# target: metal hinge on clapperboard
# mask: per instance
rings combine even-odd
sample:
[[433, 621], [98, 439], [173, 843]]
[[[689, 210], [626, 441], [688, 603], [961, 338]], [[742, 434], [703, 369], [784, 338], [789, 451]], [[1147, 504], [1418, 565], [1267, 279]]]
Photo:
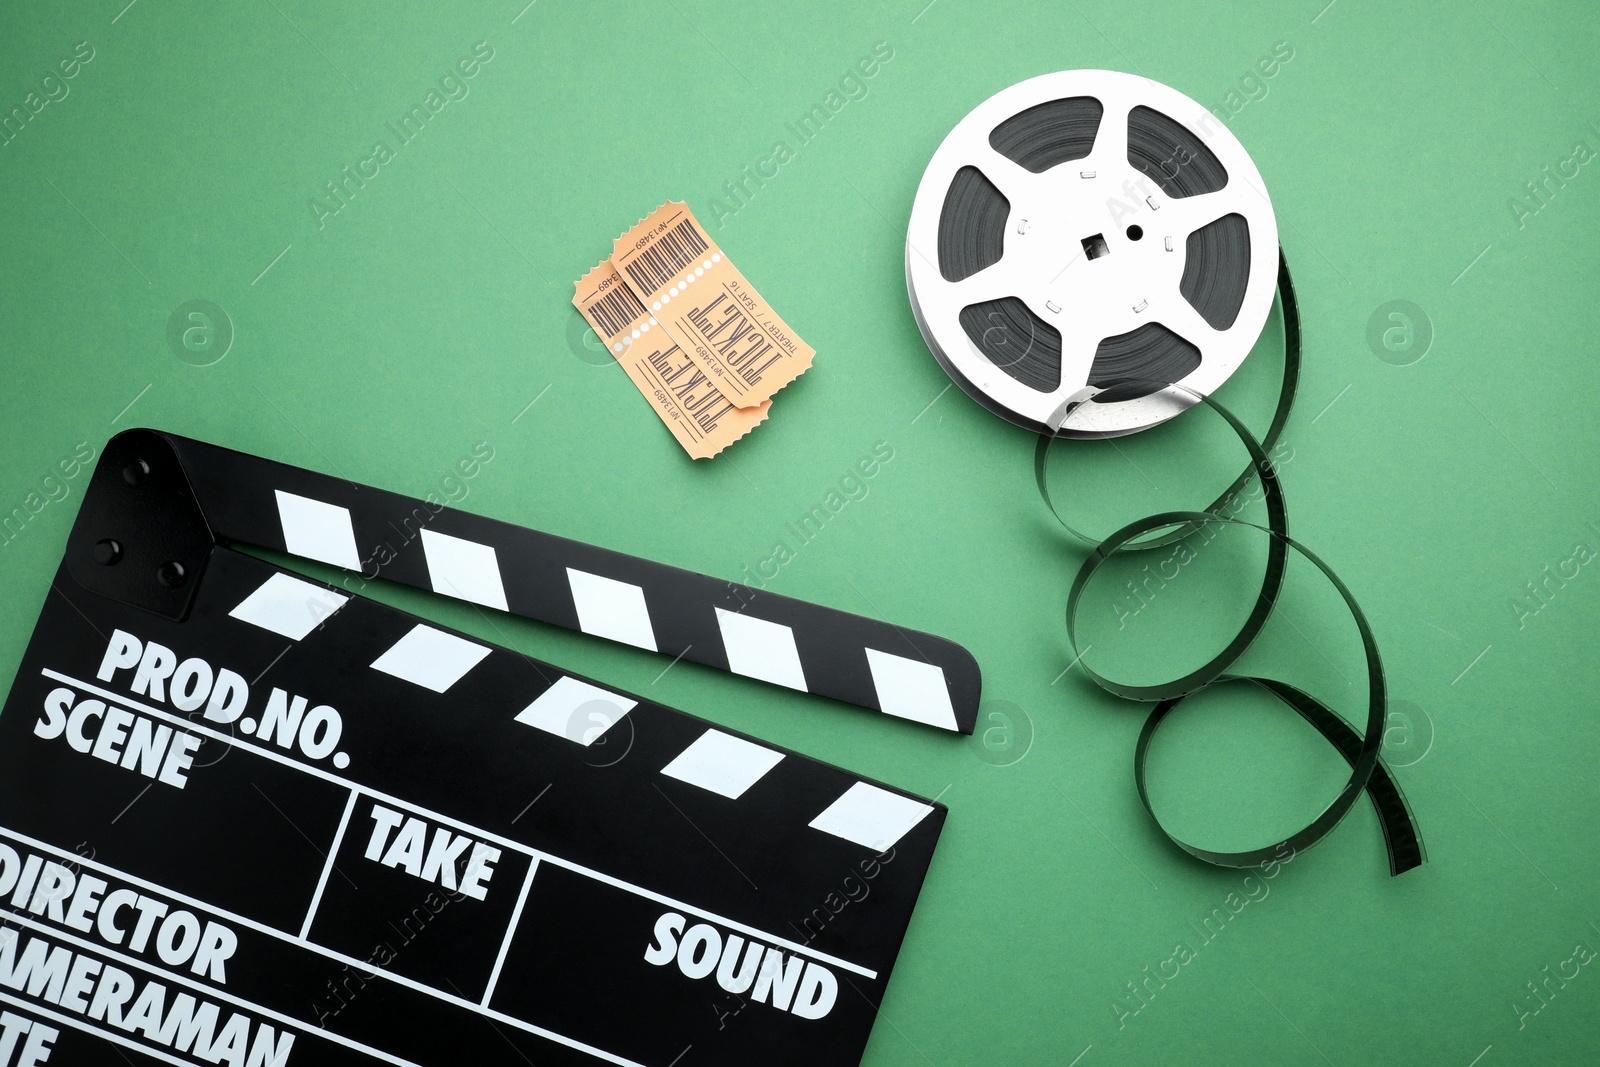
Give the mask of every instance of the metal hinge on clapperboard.
[[133, 429], [107, 443], [0, 719], [0, 1047], [55, 1052], [52, 1062], [276, 1065], [701, 1064], [858, 1063], [947, 812], [939, 805], [446, 629], [234, 549], [244, 544], [330, 564], [955, 731], [972, 732], [981, 686], [976, 662], [958, 644], [901, 628], [172, 435]]

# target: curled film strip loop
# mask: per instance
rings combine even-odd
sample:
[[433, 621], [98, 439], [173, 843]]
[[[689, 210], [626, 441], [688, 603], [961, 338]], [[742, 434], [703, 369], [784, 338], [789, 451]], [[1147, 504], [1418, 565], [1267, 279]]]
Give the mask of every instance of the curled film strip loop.
[[[1282, 487], [1265, 449], [1237, 417], [1210, 397], [1193, 393], [1193, 399], [1223, 417], [1251, 455], [1251, 472], [1260, 478], [1269, 519], [1266, 527], [1210, 512], [1176, 511], [1153, 514], [1114, 531], [1093, 549], [1075, 577], [1066, 605], [1067, 634], [1078, 666], [1099, 686], [1117, 695], [1143, 701], [1159, 701], [1146, 721], [1135, 750], [1135, 780], [1141, 802], [1163, 833], [1182, 850], [1206, 862], [1229, 867], [1252, 867], [1282, 854], [1284, 847], [1299, 852], [1319, 842], [1351, 811], [1363, 789], [1372, 798], [1386, 841], [1392, 875], [1420, 866], [1426, 856], [1408, 803], [1380, 756], [1386, 712], [1385, 679], [1377, 644], [1367, 619], [1349, 589], [1320, 557], [1288, 535]], [[1186, 698], [1214, 684], [1253, 683], [1298, 713], [1340, 752], [1352, 768], [1349, 779], [1331, 803], [1303, 828], [1268, 846], [1236, 851], [1213, 851], [1180, 839], [1165, 827], [1148, 794], [1146, 763], [1152, 738], [1163, 721]], [[1084, 594], [1096, 573], [1119, 553], [1151, 546], [1142, 537], [1174, 527], [1189, 533], [1218, 524], [1254, 529], [1270, 538], [1263, 583], [1248, 617], [1226, 647], [1200, 667], [1166, 682], [1137, 686], [1100, 674], [1084, 661], [1078, 642], [1077, 621]], [[1277, 606], [1291, 550], [1318, 569], [1339, 594], [1357, 626], [1364, 652], [1368, 677], [1367, 712], [1365, 730], [1358, 731], [1331, 708], [1308, 693], [1279, 680], [1227, 673], [1263, 630]], [[1141, 386], [1171, 387], [1171, 383], [1139, 382]], [[1054, 438], [1043, 437], [1041, 448], [1047, 452]]]
[[[1065, 623], [1076, 655], [1078, 609], [1094, 573], [1119, 554], [1171, 544], [1222, 524], [1249, 527], [1269, 539], [1261, 584], [1248, 615], [1222, 651], [1180, 677], [1142, 686], [1111, 678], [1074, 659], [1101, 688], [1131, 699], [1156, 702], [1135, 749], [1135, 780], [1142, 802], [1163, 833], [1191, 856], [1223, 866], [1248, 866], [1321, 841], [1367, 791], [1377, 809], [1394, 875], [1419, 865], [1425, 857], [1408, 804], [1380, 756], [1386, 708], [1381, 660], [1368, 622], [1346, 587], [1318, 556], [1289, 537], [1281, 483], [1269, 458], [1287, 423], [1300, 375], [1301, 335], [1295, 292], [1262, 178], [1241, 144], [1194, 100], [1149, 80], [1109, 71], [1069, 71], [1037, 77], [1003, 90], [971, 111], [939, 145], [920, 183], [907, 236], [907, 284], [913, 314], [933, 355], [953, 380], [984, 408], [1040, 435], [1033, 466], [1040, 495], [1061, 525], [1092, 547], [1069, 592]], [[1181, 840], [1166, 829], [1147, 794], [1146, 759], [1154, 732], [1185, 697], [1218, 684], [1256, 685], [1298, 713], [1340, 752], [1352, 769], [1337, 797], [1303, 828], [1267, 848], [1218, 852]], [[1202, 404], [1226, 420], [1250, 454], [1251, 464], [1204, 510], [1151, 514], [1101, 539], [1074, 527], [1051, 497], [1047, 466], [1056, 440], [1117, 437], [1157, 425]], [[1323, 573], [1351, 611], [1365, 651], [1369, 678], [1365, 729], [1357, 730], [1317, 698], [1282, 681], [1227, 673], [1261, 633], [1276, 610], [1290, 560], [1298, 554]], [[1269, 317], [1274, 295], [1282, 308], [1284, 376], [1269, 428], [1261, 440], [1212, 396], [1252, 351]], [[1232, 504], [1254, 477], [1260, 480], [1267, 519], [1264, 527], [1232, 517]]]
[[[1151, 685], [1121, 683], [1096, 671], [1079, 656], [1078, 665], [1097, 685], [1119, 696], [1139, 700], [1179, 699], [1216, 679], [1248, 649], [1268, 621], [1281, 591], [1288, 563], [1287, 513], [1276, 468], [1237, 416], [1211, 398], [1191, 392], [1192, 399], [1219, 414], [1242, 439], [1251, 455], [1249, 473], [1259, 474], [1272, 535], [1261, 588], [1245, 622], [1223, 650], [1200, 667], [1168, 682]], [[1097, 544], [1077, 574], [1067, 600], [1066, 627], [1075, 654], [1079, 653], [1076, 619], [1079, 602], [1095, 573], [1120, 551], [1150, 548], [1154, 542], [1140, 540], [1145, 533], [1178, 530], [1163, 540], [1182, 540], [1219, 518], [1211, 509], [1201, 512], [1179, 511], [1157, 513], [1123, 527]], [[1056, 439], [1045, 435], [1036, 473], [1040, 486], [1047, 486], [1049, 444]], [[1066, 419], [1079, 404], [1094, 403], [1096, 390], [1088, 389], [1080, 400], [1063, 408], [1061, 418]], [[1140, 386], [1171, 387], [1171, 383], [1140, 382]]]

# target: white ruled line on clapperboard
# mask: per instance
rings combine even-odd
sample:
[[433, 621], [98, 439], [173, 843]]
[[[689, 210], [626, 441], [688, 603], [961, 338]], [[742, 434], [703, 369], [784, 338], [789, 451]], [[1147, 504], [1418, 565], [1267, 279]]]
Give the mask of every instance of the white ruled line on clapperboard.
[[[126, 880], [274, 938], [405, 987], [622, 1067], [644, 1067], [637, 1063], [488, 1007], [535, 872], [545, 862], [681, 912], [690, 913], [773, 945], [873, 980], [878, 972], [787, 939], [520, 843], [289, 757], [45, 667], [42, 676], [230, 746], [237, 747], [349, 790], [351, 794], [307, 915], [298, 934], [279, 930], [108, 866], [65, 851], [3, 827], [1, 831], [29, 845]], [[460, 830], [529, 857], [531, 865], [508, 927], [482, 1003], [459, 997], [311, 942], [307, 937], [353, 808], [362, 795]], [[334, 1035], [314, 1025], [276, 1015], [267, 1009], [248, 1005], [262, 1014], [403, 1067], [417, 1066]], [[97, 1030], [72, 1023], [102, 1037]]]
[[351, 817], [360, 795], [357, 791], [352, 791], [344, 810], [333, 841], [327, 851], [326, 862], [322, 870], [305, 919], [299, 934], [299, 940], [304, 941], [308, 938], [314, 918], [326, 888]]

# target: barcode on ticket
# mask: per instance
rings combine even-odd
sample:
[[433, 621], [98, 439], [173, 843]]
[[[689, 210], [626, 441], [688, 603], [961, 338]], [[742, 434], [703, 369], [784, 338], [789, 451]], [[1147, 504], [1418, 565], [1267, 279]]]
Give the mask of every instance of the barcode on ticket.
[[670, 282], [709, 247], [691, 219], [686, 218], [675, 225], [656, 240], [654, 244], [626, 266], [627, 273], [634, 286], [646, 296], [652, 295]]
[[604, 331], [609, 339], [627, 331], [637, 319], [646, 316], [645, 307], [627, 286], [617, 286], [612, 292], [584, 308], [583, 312], [590, 321]]

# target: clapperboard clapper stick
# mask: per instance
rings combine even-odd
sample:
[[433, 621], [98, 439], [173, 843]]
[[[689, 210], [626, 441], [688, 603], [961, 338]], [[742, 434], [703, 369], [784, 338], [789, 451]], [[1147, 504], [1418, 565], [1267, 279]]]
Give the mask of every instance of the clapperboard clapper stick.
[[[649, 635], [662, 652], [705, 639], [705, 661], [760, 676], [789, 661], [806, 689], [889, 708], [866, 650], [943, 672], [956, 722], [970, 732], [978, 673], [958, 646], [887, 626], [779, 597], [751, 595], [750, 618], [793, 633], [788, 661], [717, 615], [726, 583], [453, 511], [417, 512], [420, 502], [162, 433], [129, 430], [106, 445], [0, 720], [0, 1042], [53, 1053], [51, 1062], [276, 1065], [640, 1064], [858, 1063], [947, 814], [942, 806], [443, 628], [337, 587], [315, 582], [230, 546], [238, 541], [354, 566], [411, 516], [432, 518], [377, 571], [384, 577], [614, 637]], [[642, 599], [643, 616], [624, 612], [605, 583], [628, 584]]]
[[[943, 638], [504, 522], [432, 505], [413, 498], [174, 435], [129, 430], [109, 447], [158, 449], [176, 457], [214, 541], [264, 547], [478, 604], [949, 730], [972, 734], [982, 686], [978, 664], [964, 647]], [[171, 603], [182, 604], [185, 592], [180, 588]]]

